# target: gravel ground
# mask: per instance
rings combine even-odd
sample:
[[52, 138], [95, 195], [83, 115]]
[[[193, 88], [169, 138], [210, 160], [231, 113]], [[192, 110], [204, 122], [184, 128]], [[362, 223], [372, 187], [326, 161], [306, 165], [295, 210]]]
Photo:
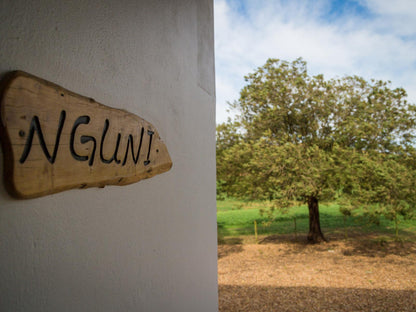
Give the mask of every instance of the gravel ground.
[[338, 240], [331, 237], [331, 242], [317, 245], [310, 245], [285, 238], [272, 236], [263, 238], [259, 244], [247, 244], [219, 245], [218, 254], [219, 304], [221, 311], [416, 311], [416, 243], [389, 242], [373, 237], [359, 237], [347, 240]]

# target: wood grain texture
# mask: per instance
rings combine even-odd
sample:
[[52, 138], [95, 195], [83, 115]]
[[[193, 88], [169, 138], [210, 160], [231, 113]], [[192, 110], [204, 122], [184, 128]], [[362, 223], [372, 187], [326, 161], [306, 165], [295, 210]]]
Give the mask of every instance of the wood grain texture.
[[6, 186], [11, 195], [18, 198], [33, 198], [74, 188], [101, 187], [108, 185], [127, 185], [167, 171], [171, 168], [172, 162], [166, 147], [154, 126], [143, 119], [126, 111], [108, 107], [98, 103], [91, 99], [74, 93], [52, 83], [23, 72], [12, 72], [3, 82], [0, 107], [0, 135], [4, 156], [4, 170]]

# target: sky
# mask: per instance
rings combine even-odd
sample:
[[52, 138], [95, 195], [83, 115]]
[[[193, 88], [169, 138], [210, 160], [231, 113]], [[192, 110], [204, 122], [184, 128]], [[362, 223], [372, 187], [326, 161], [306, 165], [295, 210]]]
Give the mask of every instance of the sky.
[[214, 0], [215, 47], [216, 67], [216, 123], [226, 122], [228, 117], [232, 117], [236, 112], [226, 112], [229, 108], [227, 103], [238, 100], [240, 91], [245, 84], [244, 76], [265, 64], [267, 58], [275, 58], [291, 62], [300, 56], [308, 63], [308, 71], [310, 75], [323, 74], [326, 79], [351, 75], [357, 75], [369, 80], [373, 78], [392, 82], [391, 88], [402, 87], [408, 92], [408, 101], [416, 105], [416, 0], [243, 0]]

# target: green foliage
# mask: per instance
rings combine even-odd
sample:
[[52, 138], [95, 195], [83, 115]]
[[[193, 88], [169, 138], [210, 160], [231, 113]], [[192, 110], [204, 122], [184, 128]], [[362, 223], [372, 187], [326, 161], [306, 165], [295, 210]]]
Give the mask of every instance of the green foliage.
[[217, 179], [216, 182], [216, 199], [219, 200], [224, 200], [226, 197], [226, 192], [225, 192], [223, 187], [225, 184], [225, 182]]
[[381, 215], [395, 222], [396, 236], [398, 236], [398, 225], [402, 220], [411, 219], [415, 217], [416, 198], [415, 194], [416, 190], [416, 171], [408, 164], [414, 162], [415, 158], [410, 153], [399, 155], [373, 152], [357, 155], [351, 155], [348, 161], [348, 169], [356, 173], [349, 179], [351, 192], [345, 192], [345, 198], [350, 197], [350, 205], [357, 207], [361, 207], [365, 215], [377, 223]]
[[317, 146], [321, 149], [330, 149], [336, 143], [342, 147], [353, 147], [358, 150], [370, 150], [389, 151], [411, 143], [414, 137], [415, 117], [416, 106], [407, 104], [405, 99], [406, 93], [403, 88], [389, 89], [389, 83], [373, 80], [368, 82], [358, 76], [350, 76], [339, 79], [324, 80], [323, 75], [312, 76], [308, 75], [305, 61], [298, 59], [291, 63], [274, 59], [269, 59], [264, 66], [259, 68], [253, 73], [245, 77], [247, 84], [241, 91], [240, 99], [231, 106], [240, 113], [234, 126], [241, 125], [246, 132], [246, 138], [255, 139], [267, 137], [281, 143], [291, 143], [309, 146]]
[[325, 80], [323, 75], [312, 76], [308, 75], [305, 61], [298, 59], [291, 63], [270, 58], [264, 66], [245, 77], [247, 84], [241, 91], [239, 100], [231, 105], [238, 113], [237, 118], [217, 127], [217, 174], [220, 190], [228, 196], [253, 200], [267, 200], [272, 202], [274, 208], [286, 210], [312, 199], [339, 201], [342, 215], [349, 216], [358, 208], [375, 222], [383, 215], [399, 224], [400, 219], [414, 217], [416, 204], [416, 161], [414, 143], [416, 124], [416, 105], [407, 103], [405, 90], [401, 88], [391, 89], [389, 83], [377, 80], [366, 81], [356, 76]]

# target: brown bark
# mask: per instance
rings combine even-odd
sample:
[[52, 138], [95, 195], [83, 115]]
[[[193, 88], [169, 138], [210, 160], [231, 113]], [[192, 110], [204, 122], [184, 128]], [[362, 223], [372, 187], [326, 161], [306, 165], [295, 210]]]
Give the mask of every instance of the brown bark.
[[316, 197], [312, 196], [308, 198], [309, 218], [309, 232], [307, 238], [309, 243], [318, 243], [322, 241], [327, 241], [323, 235], [323, 234], [320, 227], [319, 210], [318, 200]]

